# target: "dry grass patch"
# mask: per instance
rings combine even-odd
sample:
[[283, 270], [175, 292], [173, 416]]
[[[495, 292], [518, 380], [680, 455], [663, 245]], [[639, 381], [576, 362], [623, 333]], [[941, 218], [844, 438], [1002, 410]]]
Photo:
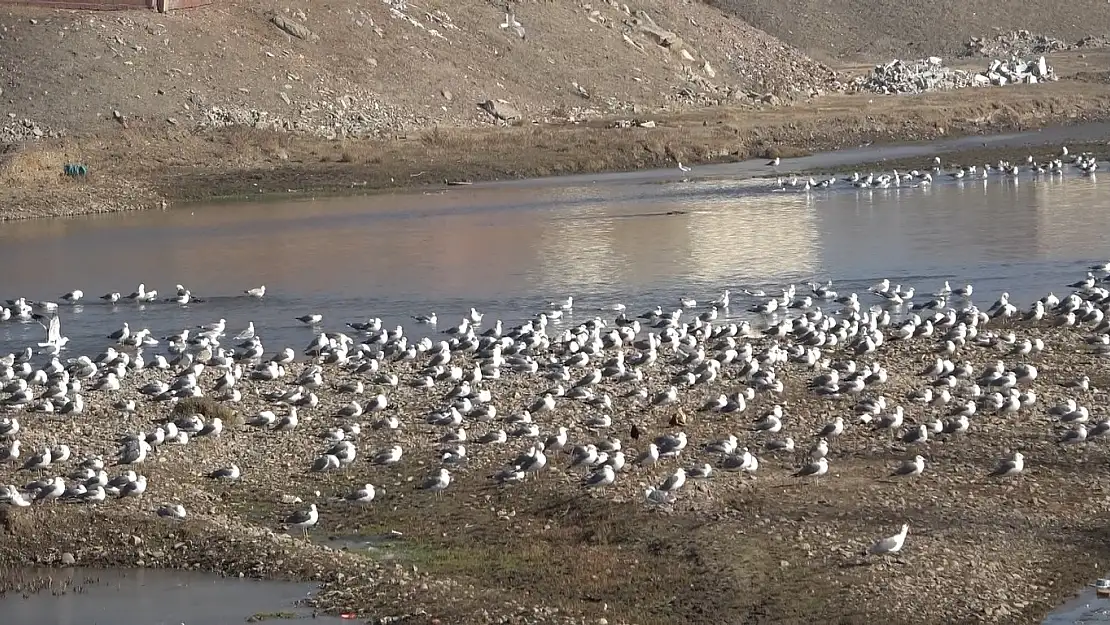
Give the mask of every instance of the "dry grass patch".
[[59, 183], [65, 180], [63, 169], [64, 165], [70, 162], [69, 156], [61, 149], [32, 144], [25, 144], [20, 147], [15, 147], [5, 154], [0, 154], [0, 182], [8, 186], [38, 186], [48, 183]]
[[237, 425], [236, 421], [238, 414], [235, 410], [208, 397], [190, 397], [181, 400], [175, 405], [171, 416], [175, 418], [199, 414], [207, 419], [220, 418], [226, 426]]

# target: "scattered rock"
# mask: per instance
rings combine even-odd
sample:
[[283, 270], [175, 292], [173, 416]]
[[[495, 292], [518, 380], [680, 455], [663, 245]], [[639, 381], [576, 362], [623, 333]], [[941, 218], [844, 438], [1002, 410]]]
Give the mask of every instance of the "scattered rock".
[[71, 566], [75, 564], [75, 558], [73, 554], [69, 552], [65, 552], [61, 554], [60, 562], [65, 566]]
[[510, 121], [522, 119], [522, 114], [516, 109], [504, 101], [491, 99], [483, 102], [477, 106], [499, 120]]
[[1042, 35], [1035, 35], [1027, 30], [1019, 30], [997, 35], [994, 39], [974, 37], [966, 44], [966, 49], [964, 56], [1006, 57], [1011, 55], [1028, 56], [1045, 54], [1057, 51], [1069, 50], [1075, 47], [1057, 39]]
[[288, 34], [294, 37], [309, 41], [316, 41], [320, 38], [316, 34], [304, 25], [279, 15], [273, 15], [270, 21], [277, 27]]

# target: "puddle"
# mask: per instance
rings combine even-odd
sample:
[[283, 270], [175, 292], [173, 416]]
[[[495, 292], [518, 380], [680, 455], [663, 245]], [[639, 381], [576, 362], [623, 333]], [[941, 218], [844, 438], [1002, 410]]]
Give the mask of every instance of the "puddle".
[[223, 577], [206, 573], [148, 569], [102, 569], [70, 568], [66, 569], [30, 569], [14, 574], [24, 579], [25, 592], [12, 592], [0, 597], [0, 620], [5, 625], [231, 625], [250, 622], [272, 624], [311, 623], [329, 625], [349, 624], [354, 621], [321, 615], [313, 618], [312, 610], [299, 604], [316, 590], [316, 584], [263, 581]]
[[1061, 605], [1042, 621], [1042, 625], [1087, 625], [1110, 624], [1110, 599], [1097, 597], [1093, 588], [1087, 588], [1078, 596]]
[[398, 553], [403, 547], [403, 536], [401, 532], [394, 531], [389, 533], [379, 534], [345, 534], [313, 537], [315, 541], [332, 549], [356, 552], [367, 552], [374, 557], [380, 559], [392, 559], [400, 557]]

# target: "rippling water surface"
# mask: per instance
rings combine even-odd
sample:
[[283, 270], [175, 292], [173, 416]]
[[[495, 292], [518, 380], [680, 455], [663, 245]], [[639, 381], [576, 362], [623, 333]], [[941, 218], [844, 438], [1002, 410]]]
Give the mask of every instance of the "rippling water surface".
[[[829, 279], [842, 291], [863, 289], [883, 277], [932, 293], [945, 280], [974, 283], [978, 302], [990, 304], [1004, 288], [1023, 304], [1082, 275], [1085, 265], [1110, 257], [1107, 186], [1094, 177], [1071, 177], [977, 181], [866, 191], [770, 192], [766, 181], [639, 182], [525, 187], [512, 186], [460, 187], [441, 192], [274, 203], [198, 206], [160, 212], [11, 223], [0, 228], [0, 297], [55, 300], [69, 289], [83, 289], [88, 302], [62, 314], [63, 332], [71, 338], [71, 351], [103, 349], [103, 336], [126, 321], [162, 336], [184, 327], [226, 317], [230, 330], [255, 322], [271, 347], [308, 344], [312, 333], [292, 318], [311, 311], [325, 314], [325, 329], [342, 329], [345, 322], [380, 316], [389, 326], [409, 323], [409, 314], [438, 312], [441, 327], [449, 327], [471, 306], [516, 323], [558, 299], [575, 296], [577, 318], [599, 314], [598, 309], [618, 301], [636, 312], [656, 305], [674, 306], [681, 295], [708, 301], [722, 290]], [[140, 282], [168, 297], [179, 282], [207, 301], [184, 307], [169, 303], [104, 305], [95, 298], [108, 291], [132, 292]], [[11, 351], [43, 335], [38, 324], [0, 324], [0, 350]], [[266, 284], [268, 296], [260, 301], [241, 296], [243, 289]], [[749, 302], [740, 300], [729, 314], [740, 315]]]

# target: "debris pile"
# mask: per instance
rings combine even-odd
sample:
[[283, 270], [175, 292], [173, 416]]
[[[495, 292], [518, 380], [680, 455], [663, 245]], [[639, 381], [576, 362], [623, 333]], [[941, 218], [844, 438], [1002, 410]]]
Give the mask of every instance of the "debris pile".
[[936, 57], [908, 62], [897, 60], [878, 66], [868, 75], [855, 78], [850, 89], [856, 92], [868, 92], [882, 94], [911, 94], [985, 86], [1001, 86], [1018, 83], [1029, 84], [1057, 80], [1055, 72], [1047, 63], [1044, 56], [1030, 62], [1013, 55], [1009, 60], [994, 59], [985, 70], [979, 73], [945, 67], [942, 58]]
[[992, 39], [974, 37], [967, 42], [964, 57], [981, 56], [999, 58], [1004, 58], [1012, 56], [1027, 57], [1049, 54], [1053, 52], [1110, 47], [1110, 39], [1102, 36], [1088, 36], [1072, 44], [1044, 35], [1036, 35], [1027, 30], [1020, 30], [997, 35]]
[[[304, 133], [330, 139], [350, 137], [378, 136], [401, 129], [406, 120], [391, 108], [384, 105], [371, 94], [357, 93], [319, 100], [295, 102], [297, 114], [288, 116], [265, 110], [231, 105], [208, 107], [198, 116], [197, 125], [203, 128], [219, 128], [235, 126], [246, 126], [264, 130]], [[320, 95], [332, 95], [325, 90], [320, 90]]]
[[966, 50], [964, 56], [981, 56], [997, 58], [1005, 58], [1013, 55], [1024, 57], [1047, 54], [1052, 52], [1068, 50], [1077, 47], [1068, 44], [1061, 40], [1043, 35], [1036, 35], [1027, 30], [1019, 30], [1008, 33], [998, 34], [992, 39], [981, 37], [973, 37], [966, 45]]
[[35, 121], [28, 119], [12, 120], [6, 125], [0, 122], [0, 144], [10, 144], [38, 140], [47, 137], [55, 137], [60, 136], [58, 133], [43, 129]]

